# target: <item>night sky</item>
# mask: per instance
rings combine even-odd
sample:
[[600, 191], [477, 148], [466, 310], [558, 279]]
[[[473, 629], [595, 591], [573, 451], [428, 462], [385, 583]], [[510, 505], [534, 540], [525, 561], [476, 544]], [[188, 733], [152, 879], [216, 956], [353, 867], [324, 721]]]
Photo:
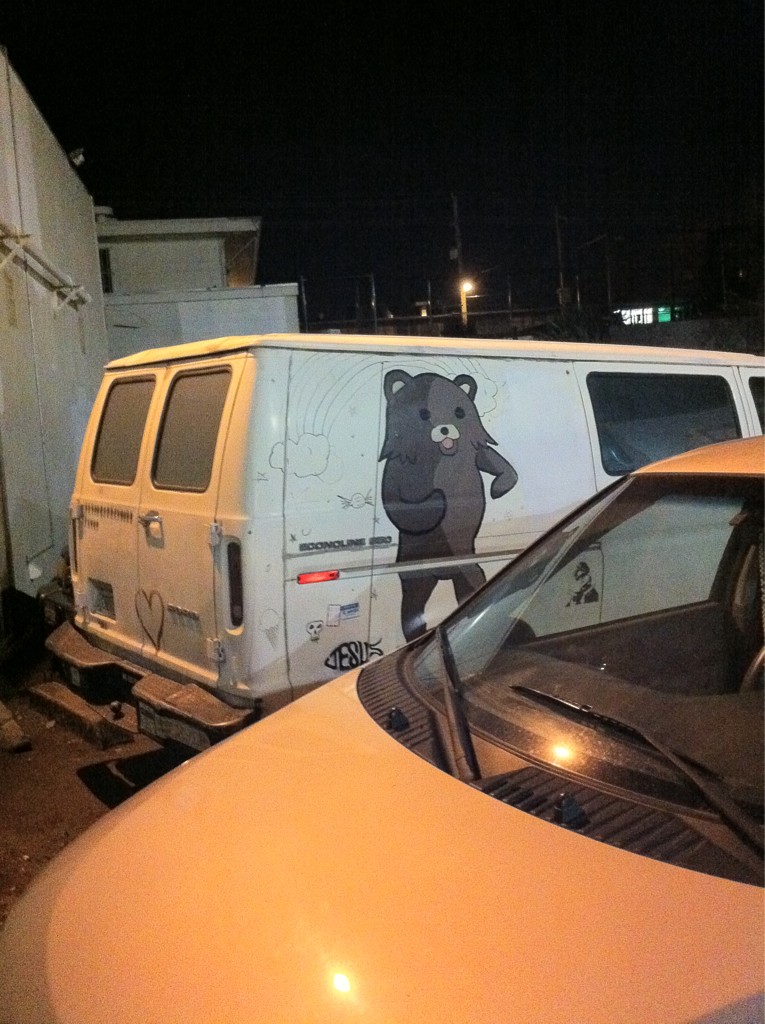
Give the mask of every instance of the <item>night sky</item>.
[[510, 280], [518, 303], [554, 303], [558, 269], [554, 215], [558, 209], [567, 267], [587, 241], [605, 232], [635, 261], [643, 240], [668, 230], [690, 231], [757, 223], [762, 216], [763, 20], [760, 0], [671, 0], [624, 3], [509, 0], [465, 5], [294, 3], [207, 4], [202, 14], [191, 4], [7, 0], [0, 15], [0, 44], [65, 151], [85, 149], [80, 175], [97, 204], [112, 206], [116, 217], [263, 216], [258, 283], [304, 280], [312, 314], [343, 315], [352, 305], [356, 280], [373, 274], [380, 306], [402, 314], [431, 287], [434, 298], [448, 295], [454, 273], [451, 195], [457, 196], [465, 266], [488, 292], [504, 293]]

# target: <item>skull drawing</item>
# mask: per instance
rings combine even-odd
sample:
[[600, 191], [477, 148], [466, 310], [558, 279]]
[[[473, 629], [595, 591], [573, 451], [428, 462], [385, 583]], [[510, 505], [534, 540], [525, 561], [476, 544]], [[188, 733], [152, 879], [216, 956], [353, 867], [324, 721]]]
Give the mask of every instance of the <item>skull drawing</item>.
[[314, 620], [307, 623], [306, 630], [311, 641], [316, 642], [318, 641], [323, 625], [323, 620]]

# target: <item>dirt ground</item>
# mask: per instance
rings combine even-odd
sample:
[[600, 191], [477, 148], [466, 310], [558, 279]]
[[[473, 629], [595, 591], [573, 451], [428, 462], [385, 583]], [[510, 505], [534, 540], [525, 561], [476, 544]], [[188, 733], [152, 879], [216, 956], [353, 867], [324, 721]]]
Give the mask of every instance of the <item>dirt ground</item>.
[[46, 654], [36, 646], [16, 657], [12, 663], [0, 666], [0, 697], [32, 744], [28, 750], [15, 753], [0, 749], [0, 926], [14, 903], [37, 873], [67, 844], [109, 810], [179, 763], [185, 755], [166, 750], [146, 737], [138, 736], [131, 742], [103, 750], [33, 706], [27, 692], [27, 687], [54, 677]]

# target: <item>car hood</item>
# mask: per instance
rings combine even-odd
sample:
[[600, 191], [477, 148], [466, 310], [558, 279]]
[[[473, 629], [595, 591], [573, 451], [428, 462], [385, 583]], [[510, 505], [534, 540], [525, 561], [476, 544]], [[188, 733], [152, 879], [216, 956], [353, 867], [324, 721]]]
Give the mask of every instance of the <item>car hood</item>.
[[762, 1019], [763, 902], [761, 889], [667, 865], [607, 846], [525, 814], [457, 781], [405, 749], [370, 719], [357, 700], [353, 673], [331, 683], [190, 761], [108, 814], [41, 874], [10, 914], [0, 944], [0, 1003], [11, 1023], [51, 1021], [78, 1024], [256, 1022], [394, 1024], [398, 1022], [608, 1022], [728, 1021]]

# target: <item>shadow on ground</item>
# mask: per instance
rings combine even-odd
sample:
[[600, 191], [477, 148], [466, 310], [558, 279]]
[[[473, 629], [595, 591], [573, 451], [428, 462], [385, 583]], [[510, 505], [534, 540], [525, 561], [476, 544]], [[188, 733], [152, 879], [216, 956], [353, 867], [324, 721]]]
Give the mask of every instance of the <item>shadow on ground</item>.
[[88, 789], [105, 807], [112, 809], [147, 785], [187, 760], [193, 752], [181, 747], [165, 747], [159, 749], [124, 757], [109, 759], [86, 765], [77, 770], [76, 774]]

